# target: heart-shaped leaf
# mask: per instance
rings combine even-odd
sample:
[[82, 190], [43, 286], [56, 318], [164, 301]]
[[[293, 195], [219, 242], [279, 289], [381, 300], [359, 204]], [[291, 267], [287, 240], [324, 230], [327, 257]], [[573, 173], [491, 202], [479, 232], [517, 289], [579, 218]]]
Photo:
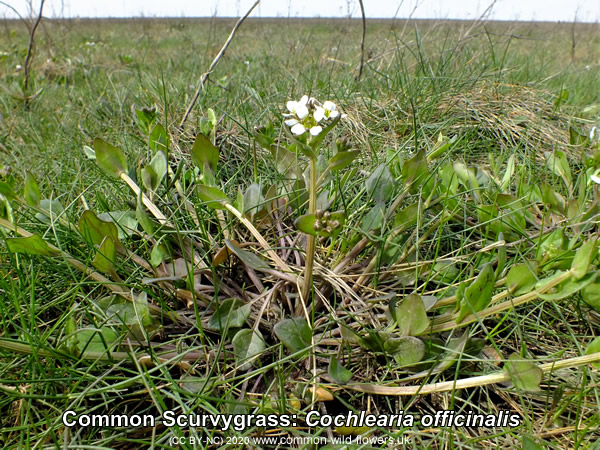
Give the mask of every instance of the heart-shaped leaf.
[[34, 234], [29, 237], [23, 237], [7, 238], [6, 241], [7, 246], [10, 252], [17, 253], [22, 253], [34, 255], [53, 256], [60, 254], [58, 250], [53, 249], [44, 241], [42, 237], [37, 234]]
[[208, 329], [221, 332], [228, 328], [240, 328], [244, 326], [251, 312], [250, 305], [245, 304], [241, 299], [235, 298], [230, 298], [223, 301], [217, 308], [209, 320], [207, 326]]
[[142, 182], [147, 189], [151, 191], [156, 191], [167, 172], [167, 160], [163, 151], [157, 151], [149, 165], [142, 170]]
[[127, 173], [128, 169], [127, 163], [121, 151], [116, 147], [99, 138], [95, 138], [93, 144], [96, 155], [96, 161], [99, 167], [108, 175], [112, 177], [119, 178], [122, 173]]
[[74, 337], [77, 339], [77, 348], [79, 352], [93, 352], [104, 353], [109, 350], [112, 350], [118, 343], [119, 335], [109, 327], [103, 327], [99, 329], [83, 329], [78, 331]]
[[295, 353], [307, 349], [311, 344], [312, 332], [306, 320], [302, 317], [297, 317], [295, 318], [285, 319], [279, 322], [274, 326], [273, 331], [278, 338], [290, 352]]
[[224, 193], [218, 188], [211, 186], [201, 184], [197, 186], [198, 195], [201, 200], [206, 203], [206, 206], [213, 209], [225, 209], [224, 203], [229, 203], [229, 199], [225, 193]]
[[540, 385], [543, 375], [543, 371], [532, 362], [523, 360], [518, 354], [513, 354], [505, 364], [504, 370], [510, 378], [512, 383], [517, 389], [534, 392], [540, 390], [539, 384]]
[[583, 278], [587, 273], [591, 263], [597, 255], [597, 238], [590, 238], [583, 243], [576, 252], [571, 267], [571, 271], [573, 278], [577, 280]]
[[353, 160], [357, 158], [360, 153], [357, 149], [353, 151], [349, 151], [339, 152], [331, 158], [329, 160], [329, 170], [334, 171], [342, 170], [351, 164]]
[[461, 284], [457, 293], [457, 297], [459, 308], [458, 315], [456, 321], [458, 323], [464, 319], [467, 315], [476, 313], [486, 308], [491, 301], [495, 282], [495, 273], [491, 264], [487, 263], [483, 268], [475, 280], [466, 284], [466, 282]]
[[[600, 337], [597, 337], [589, 343], [585, 351], [585, 354], [588, 355], [598, 353], [600, 352]], [[597, 369], [600, 369], [600, 362], [595, 362], [591, 364]]]
[[399, 366], [408, 366], [413, 365], [421, 361], [425, 354], [425, 344], [419, 339], [412, 336], [403, 336], [403, 337], [387, 339], [384, 343], [384, 348], [387, 353], [393, 356]]
[[103, 241], [105, 237], [110, 236], [114, 242], [118, 242], [118, 231], [116, 225], [113, 223], [102, 220], [96, 216], [94, 212], [90, 210], [85, 210], [79, 221], [79, 229], [85, 239], [95, 245], [100, 245]]
[[430, 327], [430, 320], [427, 315], [425, 305], [420, 295], [416, 294], [410, 294], [398, 303], [396, 297], [390, 301], [389, 308], [392, 317], [395, 321], [398, 327], [398, 334], [401, 336], [413, 336], [422, 334]]
[[379, 230], [382, 226], [386, 211], [384, 202], [378, 202], [363, 218], [360, 227], [362, 231], [366, 233], [373, 230]]
[[247, 266], [255, 270], [263, 271], [273, 269], [270, 265], [252, 252], [242, 249], [231, 241], [224, 239], [225, 243], [228, 249], [233, 253]]
[[149, 136], [149, 147], [155, 152], [162, 151], [167, 153], [168, 145], [168, 135], [164, 127], [160, 124], [156, 124]]
[[40, 199], [41, 195], [36, 181], [30, 171], [26, 171], [25, 185], [23, 197], [28, 205], [36, 207], [40, 204]]
[[392, 195], [395, 183], [394, 179], [387, 165], [385, 164], [380, 164], [373, 172], [366, 181], [365, 184], [368, 195], [378, 202], [384, 202], [390, 199], [391, 195]]
[[106, 236], [99, 247], [97, 252], [91, 264], [100, 271], [111, 275], [115, 274], [114, 264], [116, 259], [116, 245], [114, 240], [110, 236]]
[[536, 275], [537, 273], [537, 263], [534, 261], [513, 265], [507, 275], [506, 287], [510, 294], [517, 296], [524, 294], [533, 290], [538, 280]]
[[332, 355], [330, 361], [329, 365], [328, 372], [331, 378], [336, 382], [340, 384], [345, 384], [349, 382], [353, 375], [351, 371], [347, 369], [341, 364], [339, 362], [335, 355]]
[[591, 283], [585, 287], [581, 290], [581, 294], [584, 301], [590, 306], [599, 311], [600, 311], [600, 283]]
[[263, 353], [266, 347], [266, 345], [262, 335], [259, 330], [243, 329], [236, 333], [232, 341], [236, 363], [239, 367], [239, 369], [243, 371], [248, 369], [257, 363], [257, 360], [249, 361], [248, 360]]
[[190, 153], [193, 161], [204, 174], [207, 165], [213, 174], [216, 173], [219, 155], [219, 151], [217, 147], [213, 145], [209, 138], [200, 132], [197, 136]]
[[427, 164], [426, 154], [424, 149], [421, 149], [411, 158], [404, 162], [402, 169], [402, 176], [406, 184], [409, 188], [410, 192], [417, 192], [419, 185], [424, 184], [429, 172]]
[[252, 216], [258, 213], [264, 206], [265, 202], [264, 198], [262, 194], [262, 190], [260, 185], [256, 183], [252, 183], [245, 191], [243, 197], [243, 212]]

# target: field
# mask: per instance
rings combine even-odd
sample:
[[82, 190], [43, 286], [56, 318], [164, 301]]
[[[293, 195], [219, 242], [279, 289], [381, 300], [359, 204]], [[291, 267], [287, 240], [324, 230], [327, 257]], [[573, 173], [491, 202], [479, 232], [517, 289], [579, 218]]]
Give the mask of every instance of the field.
[[[600, 435], [600, 293], [598, 243], [600, 204], [600, 74], [600, 32], [598, 24], [368, 20], [361, 77], [361, 21], [341, 19], [250, 19], [244, 22], [203, 88], [186, 121], [181, 123], [199, 83], [231, 32], [235, 19], [214, 19], [43, 20], [37, 30], [27, 89], [24, 85], [29, 33], [23, 21], [0, 22], [0, 444], [4, 448], [193, 448], [228, 443], [234, 448], [265, 447], [255, 437], [282, 438], [280, 448], [310, 447], [318, 442], [291, 438], [329, 438], [329, 448], [343, 448], [333, 437], [394, 439], [408, 448], [597, 448]], [[234, 427], [156, 424], [143, 426], [63, 425], [63, 413], [136, 416], [246, 414], [280, 417], [275, 424]], [[324, 416], [366, 412], [381, 417], [402, 412], [415, 423], [356, 427], [307, 422], [311, 410]], [[518, 414], [517, 423], [456, 424], [426, 423], [443, 409], [466, 415]], [[285, 104], [304, 95], [318, 99], [306, 119], [298, 103], [289, 111]], [[309, 127], [323, 125], [319, 135], [296, 134], [284, 114]], [[327, 100], [337, 104], [337, 118]]]

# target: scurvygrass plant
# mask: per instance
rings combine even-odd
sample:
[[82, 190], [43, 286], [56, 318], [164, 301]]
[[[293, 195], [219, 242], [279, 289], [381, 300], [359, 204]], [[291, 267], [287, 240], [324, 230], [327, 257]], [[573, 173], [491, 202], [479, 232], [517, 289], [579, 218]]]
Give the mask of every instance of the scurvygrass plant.
[[[451, 89], [457, 66], [451, 58], [438, 65], [419, 57], [413, 78], [407, 53], [385, 72], [386, 56], [369, 62], [381, 80], [366, 72], [360, 89], [352, 84], [332, 91], [317, 76], [315, 91], [341, 105], [306, 98], [286, 104], [275, 74], [294, 65], [265, 63], [265, 87], [245, 79], [219, 79], [206, 87], [203, 117], [189, 115], [190, 135], [175, 126], [167, 92], [144, 99], [117, 134], [106, 102], [90, 103], [106, 124], [94, 126], [82, 119], [87, 146], [69, 154], [93, 181], [74, 186], [66, 196], [33, 171], [0, 179], [0, 221], [4, 246], [0, 282], [2, 318], [2, 406], [11, 412], [2, 427], [6, 441], [33, 433], [40, 442], [77, 446], [168, 446], [171, 436], [236, 435], [232, 430], [156, 428], [149, 437], [144, 430], [64, 429], [59, 412], [66, 406], [80, 413], [107, 409], [155, 415], [169, 408], [185, 414], [295, 414], [301, 425], [278, 430], [291, 436], [335, 434], [401, 435], [409, 431], [417, 446], [456, 445], [477, 447], [485, 441], [514, 444], [523, 432], [552, 437], [571, 428], [579, 442], [589, 442], [597, 424], [596, 373], [587, 366], [599, 362], [597, 332], [598, 291], [598, 175], [600, 156], [596, 134], [567, 129], [558, 104], [527, 96], [530, 91], [462, 73], [461, 84]], [[437, 409], [489, 411], [494, 408], [515, 409], [524, 419], [518, 428], [436, 431], [435, 438], [421, 427], [386, 429], [303, 428], [302, 419], [310, 410], [425, 413]], [[242, 437], [275, 431], [251, 428]], [[511, 72], [494, 66], [494, 78]], [[526, 115], [541, 110], [539, 121]], [[238, 84], [248, 90], [235, 97]], [[248, 121], [237, 120], [242, 109]]]

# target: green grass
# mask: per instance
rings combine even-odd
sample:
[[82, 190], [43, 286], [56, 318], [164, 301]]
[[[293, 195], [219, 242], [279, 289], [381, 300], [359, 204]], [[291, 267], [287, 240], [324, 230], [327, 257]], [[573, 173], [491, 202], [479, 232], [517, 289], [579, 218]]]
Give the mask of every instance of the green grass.
[[[598, 142], [576, 146], [569, 138], [569, 126], [587, 134], [599, 121], [600, 87], [600, 38], [597, 25], [576, 25], [574, 40], [571, 24], [369, 21], [367, 29], [367, 65], [361, 80], [357, 80], [361, 29], [358, 20], [247, 20], [213, 74], [182, 134], [176, 129], [199, 80], [231, 31], [233, 20], [114, 20], [45, 21], [38, 31], [30, 94], [41, 90], [27, 109], [22, 99], [23, 63], [29, 38], [22, 23], [8, 20], [0, 25], [0, 115], [0, 179], [22, 195], [27, 169], [36, 180], [43, 199], [59, 199], [66, 212], [49, 224], [36, 217], [37, 210], [11, 199], [17, 226], [40, 235], [66, 254], [54, 257], [10, 253], [3, 238], [0, 248], [0, 443], [7, 448], [56, 446], [124, 448], [150, 446], [166, 449], [172, 436], [256, 436], [264, 431], [253, 427], [240, 432], [185, 427], [128, 429], [99, 427], [64, 428], [60, 417], [67, 408], [82, 413], [148, 414], [157, 417], [165, 410], [198, 414], [279, 412], [302, 415], [313, 409], [334, 414], [351, 410], [393, 415], [401, 410], [418, 416], [442, 409], [488, 413], [504, 409], [519, 413], [524, 420], [519, 427], [372, 429], [374, 436], [411, 436], [413, 448], [492, 448], [523, 445], [524, 434], [544, 448], [594, 448], [600, 435], [598, 370], [588, 364], [545, 374], [539, 391], [532, 392], [495, 383], [446, 392], [400, 396], [388, 395], [397, 387], [466, 379], [499, 371], [512, 353], [539, 364], [580, 356], [599, 333], [599, 313], [582, 300], [580, 290], [557, 301], [535, 296], [525, 303], [457, 325], [452, 315], [459, 283], [475, 278], [486, 264], [501, 265], [497, 247], [499, 226], [508, 238], [506, 271], [525, 260], [540, 262], [540, 280], [571, 267], [574, 251], [598, 234], [598, 187], [578, 188], [587, 168], [598, 168]], [[344, 210], [348, 219], [339, 239], [318, 241], [316, 281], [315, 307], [309, 310], [314, 346], [309, 354], [287, 350], [273, 330], [275, 324], [294, 315], [298, 305], [296, 285], [243, 266], [234, 256], [218, 267], [211, 262], [228, 237], [272, 263], [245, 226], [227, 212], [221, 218], [198, 199], [194, 185], [183, 177], [179, 194], [162, 186], [153, 200], [174, 225], [165, 239], [174, 259], [184, 255], [190, 241], [207, 269], [196, 275], [195, 290], [183, 278], [162, 284], [143, 281], [160, 276], [146, 265], [159, 234], [149, 236], [141, 228], [121, 241], [128, 252], [117, 260], [118, 288], [145, 294], [160, 312], [156, 329], [139, 329], [110, 354], [90, 348], [82, 356], [72, 346], [72, 331], [107, 326], [124, 337], [128, 328], [109, 321], [103, 299], [111, 292], [69, 263], [67, 253], [88, 268], [96, 254], [76, 228], [85, 209], [101, 212], [135, 209], [136, 198], [121, 180], [108, 178], [81, 150], [98, 136], [120, 148], [141, 185], [140, 170], [152, 157], [147, 138], [138, 128], [132, 108], [157, 107], [157, 121], [168, 130], [170, 166], [175, 173], [181, 160], [191, 175], [190, 148], [211, 108], [219, 121], [215, 138], [220, 151], [217, 184], [232, 199], [254, 181], [264, 187], [287, 184], [270, 154], [255, 142], [254, 129], [272, 121], [278, 134], [286, 101], [305, 94], [334, 102], [349, 116], [336, 127], [333, 137], [347, 136], [361, 155], [326, 186], [335, 196], [333, 209]], [[427, 358], [415, 367], [400, 367], [390, 351], [376, 351], [339, 334], [341, 323], [381, 343], [394, 321], [386, 316], [390, 298], [402, 299], [413, 292], [443, 300], [427, 316], [445, 331], [416, 333], [428, 348]], [[232, 296], [252, 306], [245, 327], [257, 327], [267, 342], [257, 365], [241, 370], [232, 350], [232, 332], [209, 330], [219, 304]], [[251, 220], [273, 249], [300, 276], [304, 257], [303, 235], [292, 226], [306, 205], [292, 203], [267, 222]], [[360, 230], [376, 202], [366, 193], [365, 180], [383, 162], [394, 180], [393, 193], [384, 206], [389, 218], [371, 234]], [[431, 156], [441, 136], [455, 139], [445, 152], [427, 161], [428, 176], [412, 188], [402, 169], [419, 149]], [[350, 383], [393, 389], [380, 395], [362, 392], [335, 381], [326, 373], [333, 354], [354, 374]], [[574, 187], [546, 165], [546, 152], [565, 151]], [[555, 229], [565, 230], [565, 248], [545, 259], [539, 253], [546, 236]], [[465, 180], [452, 191], [447, 177], [459, 172], [456, 161], [477, 170], [478, 186]], [[398, 210], [417, 203], [424, 212], [415, 223], [393, 222]], [[333, 436], [329, 428], [287, 427], [282, 433], [291, 436]], [[498, 193], [511, 195], [504, 220], [484, 214], [486, 205], [498, 206]], [[546, 183], [569, 204], [561, 209], [532, 188]], [[316, 384], [332, 392], [335, 400], [314, 403], [309, 388]], [[342, 273], [330, 273], [366, 237], [365, 250], [353, 256]], [[516, 169], [503, 190], [498, 187], [513, 155]], [[444, 196], [429, 196], [427, 179], [443, 187]], [[519, 232], [504, 225], [510, 218], [527, 223]], [[594, 254], [589, 272], [594, 274], [599, 260]], [[470, 338], [464, 347], [456, 347], [458, 337]], [[327, 144], [323, 150], [332, 157], [335, 146]], [[499, 282], [493, 294], [501, 294], [506, 288]], [[4, 239], [16, 234], [1, 227]], [[511, 294], [491, 305], [519, 297]], [[445, 276], [439, 264], [451, 264]], [[194, 213], [185, 210], [184, 200], [188, 200]], [[182, 290], [192, 295], [187, 305]], [[569, 97], [557, 101], [564, 89]]]

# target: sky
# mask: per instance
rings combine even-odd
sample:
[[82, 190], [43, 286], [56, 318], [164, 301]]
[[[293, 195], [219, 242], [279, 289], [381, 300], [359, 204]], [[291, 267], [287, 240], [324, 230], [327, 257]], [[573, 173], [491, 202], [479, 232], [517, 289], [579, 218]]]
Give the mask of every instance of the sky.
[[[214, 15], [222, 17], [231, 17], [243, 15], [256, 0], [73, 0], [46, 0], [44, 11], [46, 17], [209, 17]], [[488, 18], [497, 20], [558, 21], [600, 22], [600, 0], [497, 0], [490, 12]], [[392, 18], [473, 19], [479, 18], [494, 0], [363, 0], [367, 17]], [[263, 0], [251, 16], [255, 17], [349, 17], [360, 17], [358, 0]], [[3, 0], [0, 4], [0, 17], [15, 17], [14, 13], [1, 3], [7, 3], [25, 17], [31, 14], [29, 5], [33, 4], [35, 10], [39, 7], [40, 0]]]

